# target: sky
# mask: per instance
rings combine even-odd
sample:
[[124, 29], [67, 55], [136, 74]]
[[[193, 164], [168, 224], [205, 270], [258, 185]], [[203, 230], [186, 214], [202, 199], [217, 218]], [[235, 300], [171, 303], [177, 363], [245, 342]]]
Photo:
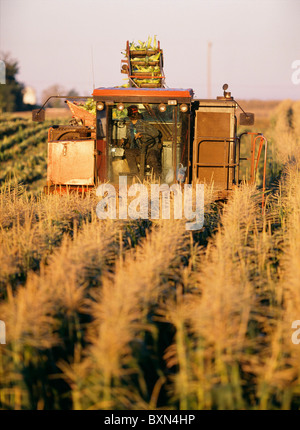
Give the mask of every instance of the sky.
[[0, 0], [0, 53], [8, 53], [19, 62], [18, 80], [35, 89], [39, 99], [43, 90], [54, 84], [59, 84], [67, 90], [75, 88], [80, 95], [90, 95], [95, 87], [106, 87], [123, 85], [127, 76], [120, 73], [122, 54], [127, 41], [147, 40], [148, 36], [157, 35], [164, 53], [164, 68], [167, 86], [171, 88], [192, 88], [197, 98], [208, 98], [207, 75], [207, 59], [208, 43], [211, 42], [211, 96], [214, 98], [222, 94], [222, 84], [227, 83], [232, 94], [237, 99], [260, 99], [265, 100], [300, 99], [300, 85], [292, 82], [293, 62], [300, 59], [300, 0], [107, 0]]

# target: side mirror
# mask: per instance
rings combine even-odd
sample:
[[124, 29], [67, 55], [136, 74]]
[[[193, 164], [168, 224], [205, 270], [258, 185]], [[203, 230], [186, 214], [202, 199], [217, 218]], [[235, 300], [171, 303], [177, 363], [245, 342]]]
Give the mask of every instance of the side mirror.
[[240, 113], [240, 121], [239, 119], [240, 125], [254, 125], [255, 120], [254, 117], [254, 113]]
[[32, 111], [32, 121], [38, 122], [42, 122], [45, 121], [45, 110], [43, 109], [36, 109]]

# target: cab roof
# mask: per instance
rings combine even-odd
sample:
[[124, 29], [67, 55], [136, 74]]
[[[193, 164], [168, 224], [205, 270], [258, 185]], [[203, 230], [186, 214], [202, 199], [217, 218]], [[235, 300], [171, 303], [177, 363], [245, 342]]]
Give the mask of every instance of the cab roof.
[[190, 103], [192, 100], [194, 94], [192, 89], [185, 89], [163, 88], [133, 88], [117, 87], [113, 87], [107, 88], [101, 87], [94, 89], [92, 95], [96, 101], [131, 102], [150, 102], [154, 103], [161, 102], [166, 102], [169, 100], [176, 100], [179, 102]]

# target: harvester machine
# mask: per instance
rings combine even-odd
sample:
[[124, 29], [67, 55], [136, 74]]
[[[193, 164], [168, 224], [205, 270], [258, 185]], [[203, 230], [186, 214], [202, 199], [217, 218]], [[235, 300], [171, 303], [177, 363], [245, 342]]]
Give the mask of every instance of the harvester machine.
[[[163, 53], [159, 42], [151, 44], [126, 44], [125, 57], [121, 64], [121, 72], [128, 75], [128, 83], [121, 87], [101, 87], [94, 89], [91, 97], [95, 108], [94, 112], [89, 112], [81, 106], [84, 98], [69, 98], [67, 102], [73, 114], [72, 124], [66, 125], [52, 126], [49, 131], [48, 145], [47, 192], [63, 192], [74, 189], [84, 191], [92, 189], [100, 183], [108, 182], [118, 185], [120, 176], [126, 176], [129, 184], [135, 181], [150, 180], [170, 184], [178, 182], [213, 184], [217, 199], [226, 198], [235, 187], [242, 182], [246, 169], [242, 169], [243, 163], [248, 163], [249, 181], [254, 183], [259, 164], [259, 159], [264, 146], [263, 191], [265, 182], [267, 141], [261, 133], [245, 132], [238, 136], [236, 111], [239, 105], [228, 90], [228, 84], [223, 85], [223, 94], [215, 99], [195, 99], [193, 89], [166, 88], [163, 67]], [[247, 112], [240, 113], [240, 125], [252, 126], [254, 122], [254, 115]], [[249, 139], [249, 156], [241, 156], [241, 142]], [[39, 121], [44, 120], [44, 106], [33, 112], [33, 119]], [[132, 112], [136, 113], [136, 118], [143, 127], [139, 129], [131, 117]]]

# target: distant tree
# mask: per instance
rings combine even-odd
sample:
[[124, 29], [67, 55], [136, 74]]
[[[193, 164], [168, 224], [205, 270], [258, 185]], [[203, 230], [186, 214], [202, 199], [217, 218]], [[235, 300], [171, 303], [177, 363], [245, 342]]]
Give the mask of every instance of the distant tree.
[[6, 84], [0, 84], [0, 110], [4, 112], [8, 112], [19, 111], [23, 109], [23, 93], [24, 85], [16, 80], [16, 76], [19, 71], [18, 61], [12, 58], [9, 53], [0, 54], [0, 58], [5, 62], [6, 68]]
[[[43, 103], [51, 96], [55, 96], [59, 95], [62, 96], [74, 97], [79, 95], [76, 89], [72, 88], [72, 89], [68, 91], [62, 86], [58, 84], [54, 84], [43, 91], [42, 96], [42, 103]], [[65, 100], [64, 99], [60, 99], [52, 98], [54, 99], [50, 99], [46, 106], [47, 107], [52, 107], [56, 108], [65, 107], [65, 103], [64, 105]]]
[[78, 97], [79, 95], [79, 94], [76, 89], [72, 88], [72, 89], [68, 91], [67, 96], [72, 97]]
[[[59, 95], [62, 96], [66, 96], [67, 94], [66, 95], [67, 92], [65, 88], [58, 84], [55, 84], [45, 89], [42, 93], [42, 104], [51, 96], [55, 96]], [[46, 106], [47, 107], [52, 107], [57, 108], [64, 107], [64, 99], [54, 98], [50, 99]]]

